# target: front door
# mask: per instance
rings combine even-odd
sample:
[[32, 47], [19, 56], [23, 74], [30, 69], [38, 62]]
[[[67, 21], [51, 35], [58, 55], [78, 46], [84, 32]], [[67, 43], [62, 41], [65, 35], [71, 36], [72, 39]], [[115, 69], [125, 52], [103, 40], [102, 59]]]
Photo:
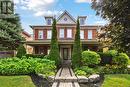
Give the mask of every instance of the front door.
[[63, 58], [64, 60], [68, 60], [69, 54], [69, 49], [67, 48], [63, 48]]

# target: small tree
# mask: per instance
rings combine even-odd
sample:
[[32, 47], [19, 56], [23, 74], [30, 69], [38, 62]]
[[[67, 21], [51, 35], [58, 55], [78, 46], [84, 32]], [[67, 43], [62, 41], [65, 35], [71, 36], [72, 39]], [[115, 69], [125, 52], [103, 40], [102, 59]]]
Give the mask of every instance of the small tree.
[[72, 58], [72, 63], [73, 67], [79, 67], [81, 64], [81, 49], [80, 36], [80, 27], [79, 20], [78, 18], [77, 23], [76, 30], [75, 39], [73, 47]]
[[24, 46], [22, 45], [24, 44], [20, 44], [17, 50], [17, 55], [15, 55], [19, 58], [21, 58], [21, 57], [26, 55], [26, 50]]
[[53, 25], [52, 33], [51, 44], [49, 56], [49, 59], [55, 61], [57, 66], [60, 64], [60, 57], [58, 44], [57, 37], [56, 23], [56, 19], [53, 19], [53, 23], [52, 27]]

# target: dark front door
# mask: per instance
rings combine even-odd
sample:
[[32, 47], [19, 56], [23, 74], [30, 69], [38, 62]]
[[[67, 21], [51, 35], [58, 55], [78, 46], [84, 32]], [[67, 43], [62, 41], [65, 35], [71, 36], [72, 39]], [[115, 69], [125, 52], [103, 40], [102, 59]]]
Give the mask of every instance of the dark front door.
[[69, 49], [67, 48], [63, 48], [63, 59], [66, 60], [67, 60], [69, 56], [68, 57], [69, 53]]

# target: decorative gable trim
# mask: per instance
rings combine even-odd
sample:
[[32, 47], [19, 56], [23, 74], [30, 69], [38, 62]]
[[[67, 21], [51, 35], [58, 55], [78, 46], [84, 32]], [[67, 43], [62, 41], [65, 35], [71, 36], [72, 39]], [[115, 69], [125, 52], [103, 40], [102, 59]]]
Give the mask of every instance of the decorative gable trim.
[[71, 14], [69, 14], [66, 10], [57, 18], [57, 22], [66, 14], [71, 18], [74, 23], [76, 23], [75, 17], [74, 19]]

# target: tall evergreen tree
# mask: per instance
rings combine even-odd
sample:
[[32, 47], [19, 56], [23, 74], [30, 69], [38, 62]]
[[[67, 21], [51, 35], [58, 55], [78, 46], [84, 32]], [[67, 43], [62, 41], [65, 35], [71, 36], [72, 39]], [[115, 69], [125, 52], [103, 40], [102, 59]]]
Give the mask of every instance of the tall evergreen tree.
[[57, 35], [56, 23], [56, 19], [54, 17], [52, 27], [53, 27], [52, 30], [52, 35], [51, 40], [50, 51], [49, 56], [50, 60], [51, 60], [55, 61], [57, 66], [60, 64], [60, 57], [58, 44]]
[[19, 43], [20, 43], [24, 40], [21, 35], [22, 29], [20, 22], [19, 16], [17, 15], [16, 14], [14, 18], [6, 18], [0, 19], [0, 37], [1, 41], [0, 39], [0, 45], [1, 43], [3, 47], [5, 47], [10, 50], [14, 50], [17, 49], [18, 45], [19, 47]]
[[82, 52], [80, 38], [80, 29], [79, 18], [77, 21], [76, 31], [74, 43], [73, 47], [72, 58], [72, 63], [73, 67], [79, 67], [81, 63], [81, 52]]

